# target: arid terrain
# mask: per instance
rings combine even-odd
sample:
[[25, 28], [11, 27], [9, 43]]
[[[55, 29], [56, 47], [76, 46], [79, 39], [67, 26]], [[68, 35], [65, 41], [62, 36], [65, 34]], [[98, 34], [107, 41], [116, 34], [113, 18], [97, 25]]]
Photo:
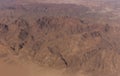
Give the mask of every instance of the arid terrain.
[[43, 0], [0, 0], [0, 76], [120, 76], [120, 1], [118, 0], [62, 0], [61, 1], [55, 0], [47, 0], [41, 1]]

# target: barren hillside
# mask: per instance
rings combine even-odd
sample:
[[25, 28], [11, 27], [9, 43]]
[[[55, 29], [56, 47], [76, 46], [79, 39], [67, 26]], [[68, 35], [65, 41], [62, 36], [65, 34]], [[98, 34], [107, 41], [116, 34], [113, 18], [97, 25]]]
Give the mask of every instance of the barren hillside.
[[[120, 12], [119, 6], [113, 7], [114, 5], [110, 3], [105, 5], [105, 1], [102, 5], [96, 6], [96, 2], [95, 0], [93, 4], [88, 4], [84, 1], [80, 1], [81, 3], [83, 2], [83, 4], [75, 5], [75, 3], [71, 1], [71, 3], [63, 4], [62, 3], [58, 4], [57, 4], [53, 2], [51, 3], [48, 1], [44, 3], [35, 3], [31, 2], [28, 4], [17, 2], [12, 3], [11, 1], [9, 5], [7, 5], [3, 0], [3, 4], [0, 5], [0, 60], [0, 64], [2, 65], [3, 63], [11, 65], [16, 65], [20, 64], [21, 65], [26, 64], [30, 66], [26, 69], [32, 70], [33, 74], [31, 72], [31, 76], [41, 76], [39, 75], [48, 76], [60, 76], [56, 74], [58, 73], [61, 76], [61, 72], [69, 76], [120, 76], [120, 44], [120, 25], [119, 27], [120, 21], [120, 16], [119, 12]], [[35, 67], [32, 67], [32, 65], [37, 65], [37, 68], [49, 68], [44, 70], [43, 69], [42, 73], [38, 72], [36, 72]], [[51, 72], [47, 71], [52, 68]], [[45, 71], [49, 73], [47, 75], [44, 71]], [[10, 2], [8, 1], [6, 0], [6, 2]], [[52, 69], [56, 69], [55, 71]], [[2, 73], [1, 71], [0, 69], [0, 73]], [[66, 3], [65, 1], [62, 2]]]

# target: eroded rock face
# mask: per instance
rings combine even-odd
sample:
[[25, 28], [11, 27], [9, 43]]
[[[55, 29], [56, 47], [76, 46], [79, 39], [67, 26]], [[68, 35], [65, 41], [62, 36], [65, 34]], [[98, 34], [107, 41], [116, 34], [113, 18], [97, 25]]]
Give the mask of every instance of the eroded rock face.
[[[41, 17], [35, 20], [33, 20], [34, 24], [32, 25], [31, 26], [30, 21], [26, 20], [23, 18], [15, 20], [14, 20], [13, 24], [9, 25], [9, 26], [5, 24], [0, 24], [0, 33], [4, 35], [4, 33], [10, 33], [11, 29], [9, 31], [9, 27], [14, 27], [15, 32], [12, 34], [13, 36], [10, 34], [7, 36], [11, 38], [6, 38], [6, 40], [4, 43], [7, 45], [3, 45], [9, 50], [9, 54], [11, 54], [21, 60], [25, 60], [34, 62], [33, 63], [47, 67], [57, 68], [61, 69], [65, 68], [71, 72], [74, 72], [83, 71], [88, 74], [96, 76], [96, 74], [100, 74], [100, 76], [105, 76], [101, 74], [100, 73], [106, 74], [104, 75], [110, 75], [105, 73], [110, 71], [111, 75], [111, 76], [115, 76], [115, 74], [118, 74], [120, 70], [120, 64], [119, 66], [120, 60], [120, 56], [118, 52], [118, 46], [115, 46], [116, 40], [113, 39], [112, 36], [116, 36], [118, 38], [120, 37], [115, 35], [117, 34], [111, 31], [115, 30], [114, 29], [113, 26], [108, 24], [104, 24], [92, 25], [84, 23], [83, 20], [81, 23], [81, 19], [77, 18], [63, 17], [50, 17], [44, 16], [46, 17]], [[6, 54], [0, 54], [0, 58], [6, 56]]]
[[9, 28], [7, 24], [0, 24], [0, 34], [2, 37], [5, 33], [6, 35], [9, 30]]

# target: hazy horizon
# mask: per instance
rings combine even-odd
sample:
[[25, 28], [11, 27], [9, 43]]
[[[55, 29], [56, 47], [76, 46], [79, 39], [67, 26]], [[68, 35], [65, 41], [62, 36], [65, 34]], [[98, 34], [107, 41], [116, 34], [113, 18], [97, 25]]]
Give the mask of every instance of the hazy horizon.
[[42, 3], [61, 3], [74, 4], [78, 4], [82, 2], [80, 1], [84, 2], [88, 2], [88, 3], [92, 1], [92, 2], [96, 2], [100, 3], [105, 2], [114, 2], [112, 3], [116, 2], [114, 3], [119, 2], [120, 2], [119, 0], [0, 0], [0, 1], [5, 2], [5, 1], [12, 2], [16, 1], [17, 2], [28, 2], [37, 3], [35, 2]]

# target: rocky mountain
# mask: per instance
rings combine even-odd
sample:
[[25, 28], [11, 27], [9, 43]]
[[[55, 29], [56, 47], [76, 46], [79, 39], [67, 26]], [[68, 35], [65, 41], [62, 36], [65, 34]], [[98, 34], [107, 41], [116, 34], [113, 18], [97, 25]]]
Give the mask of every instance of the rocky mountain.
[[0, 56], [0, 62], [2, 62], [13, 65], [19, 64], [30, 63], [37, 65], [38, 65], [38, 69], [40, 66], [59, 70], [60, 71], [64, 69], [65, 69], [64, 72], [72, 76], [106, 76], [119, 76], [120, 74], [120, 44], [120, 33], [119, 28], [120, 30], [119, 21], [120, 17], [119, 16], [119, 10], [115, 11], [114, 7], [109, 7], [105, 5], [104, 7], [93, 6], [87, 5], [85, 7], [85, 4], [81, 5], [69, 4], [58, 4], [38, 3], [32, 3], [28, 4], [12, 4], [8, 5], [0, 6]]

